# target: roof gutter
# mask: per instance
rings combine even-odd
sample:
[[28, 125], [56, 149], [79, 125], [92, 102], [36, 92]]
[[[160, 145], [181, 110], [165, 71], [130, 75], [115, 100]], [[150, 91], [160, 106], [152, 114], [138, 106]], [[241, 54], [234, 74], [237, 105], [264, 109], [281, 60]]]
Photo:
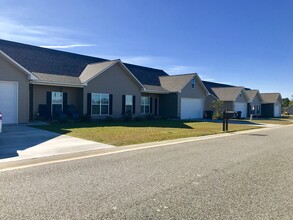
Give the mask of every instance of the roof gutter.
[[29, 83], [36, 85], [41, 85], [56, 86], [71, 87], [82, 88], [86, 86], [88, 84], [84, 83], [86, 84], [82, 84], [66, 83], [56, 82], [40, 81], [32, 81]]
[[169, 94], [170, 92], [165, 91], [167, 92], [162, 91], [150, 90], [142, 90], [141, 92], [145, 93], [156, 94]]

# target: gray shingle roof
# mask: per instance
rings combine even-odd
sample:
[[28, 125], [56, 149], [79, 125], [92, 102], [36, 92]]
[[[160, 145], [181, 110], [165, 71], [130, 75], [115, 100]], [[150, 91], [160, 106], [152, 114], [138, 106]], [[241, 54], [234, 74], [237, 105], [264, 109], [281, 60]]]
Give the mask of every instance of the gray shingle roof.
[[163, 88], [171, 92], [178, 92], [182, 90], [187, 84], [188, 83], [197, 75], [195, 74], [184, 74], [180, 75], [166, 76], [159, 77], [161, 85]]
[[34, 72], [33, 74], [38, 77], [39, 81], [45, 82], [60, 83], [70, 84], [81, 85], [81, 81], [80, 81], [79, 77], [66, 76], [62, 75], [48, 74], [40, 73], [36, 73]]
[[[212, 89], [213, 88], [221, 88], [232, 87], [236, 87], [238, 86], [225, 84], [212, 82], [206, 81], [202, 81], [205, 86], [209, 92], [211, 94], [215, 96], [216, 96], [216, 95]], [[250, 88], [245, 88], [245, 90], [250, 90]]]
[[246, 93], [248, 97], [250, 102], [253, 101], [253, 100], [257, 95], [259, 92], [258, 90], [246, 90]]
[[84, 69], [89, 63], [93, 63], [105, 61], [105, 59], [97, 58], [71, 53], [34, 46], [13, 42], [8, 41], [0, 40], [0, 50], [1, 50], [21, 65], [30, 72], [47, 73], [45, 74], [64, 75], [78, 77]]
[[[50, 49], [19, 43], [4, 40], [0, 40], [0, 50], [1, 50], [10, 57], [26, 69], [31, 72], [41, 73], [45, 74], [62, 75], [74, 77], [79, 77], [82, 73], [88, 64], [98, 63], [100, 62], [109, 61], [109, 60], [100, 58], [66, 52]], [[169, 75], [162, 70], [151, 68], [139, 66], [131, 64], [124, 63], [125, 65], [139, 81], [143, 84], [151, 85], [160, 86], [159, 76], [165, 76]]]
[[112, 65], [118, 62], [117, 61], [117, 60], [113, 61], [106, 61], [98, 63], [91, 64], [87, 65], [85, 69], [83, 71], [79, 77], [80, 81], [83, 83], [84, 83], [90, 80], [96, 76], [97, 76]]
[[145, 85], [149, 85], [160, 86], [160, 82], [159, 77], [162, 76], [168, 76], [168, 74], [162, 70], [139, 66], [131, 64], [124, 63], [124, 64], [133, 74], [141, 83]]
[[277, 102], [280, 97], [281, 99], [281, 94], [279, 93], [260, 93], [261, 96], [263, 100], [263, 103], [266, 104], [276, 103]]
[[213, 93], [220, 99], [218, 100], [225, 101], [236, 101], [237, 98], [241, 92], [244, 88], [242, 87], [226, 87], [224, 88], [212, 88]]
[[145, 89], [149, 92], [153, 92], [164, 93], [169, 93], [169, 91], [160, 86], [148, 85], [144, 85]]

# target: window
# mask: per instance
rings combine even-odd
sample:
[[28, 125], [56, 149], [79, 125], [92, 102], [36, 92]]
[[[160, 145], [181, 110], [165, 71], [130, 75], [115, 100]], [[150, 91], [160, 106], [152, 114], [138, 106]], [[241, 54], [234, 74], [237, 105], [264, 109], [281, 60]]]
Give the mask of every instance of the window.
[[149, 114], [150, 112], [150, 97], [142, 96], [141, 99], [141, 113], [144, 114]]
[[131, 95], [126, 95], [125, 98], [125, 113], [133, 113], [133, 96]]
[[92, 108], [92, 115], [108, 115], [109, 113], [109, 94], [92, 93], [92, 102], [91, 100]]
[[61, 104], [62, 106], [63, 102], [63, 93], [61, 92], [52, 92], [52, 104]]
[[192, 81], [192, 88], [195, 88], [195, 78], [193, 78]]
[[53, 118], [55, 116], [60, 116], [62, 114], [63, 108], [63, 92], [52, 92], [52, 114]]

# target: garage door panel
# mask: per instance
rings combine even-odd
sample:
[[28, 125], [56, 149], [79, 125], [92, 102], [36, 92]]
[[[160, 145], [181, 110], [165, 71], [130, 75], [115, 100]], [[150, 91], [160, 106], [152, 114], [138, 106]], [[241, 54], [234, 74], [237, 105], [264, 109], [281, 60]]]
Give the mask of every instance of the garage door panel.
[[235, 102], [234, 105], [234, 110], [235, 112], [240, 111], [241, 111], [241, 116], [242, 118], [246, 118], [247, 116], [247, 103], [241, 102]]
[[274, 107], [274, 117], [281, 117], [281, 105], [279, 104], [275, 104]]
[[6, 82], [0, 81], [0, 112], [2, 113], [3, 117], [3, 124], [12, 124], [17, 123], [17, 83], [11, 82]]
[[202, 118], [203, 116], [203, 101], [202, 99], [190, 98], [181, 98], [181, 119], [189, 119]]

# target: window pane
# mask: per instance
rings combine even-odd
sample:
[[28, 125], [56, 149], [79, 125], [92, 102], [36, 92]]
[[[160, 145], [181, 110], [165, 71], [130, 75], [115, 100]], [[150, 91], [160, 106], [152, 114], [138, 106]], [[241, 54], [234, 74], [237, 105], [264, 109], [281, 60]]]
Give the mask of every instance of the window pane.
[[100, 114], [100, 105], [92, 105], [92, 114], [95, 115]]
[[141, 99], [141, 105], [144, 105], [145, 103], [145, 97], [142, 96]]
[[109, 95], [107, 94], [101, 94], [101, 104], [105, 104], [108, 105], [109, 101]]
[[134, 96], [130, 95], [126, 95], [126, 100], [125, 104], [128, 105], [132, 105], [133, 98], [132, 97]]
[[61, 92], [52, 92], [52, 104], [63, 104], [63, 93]]
[[92, 93], [92, 105], [96, 105], [100, 104], [100, 94], [96, 93]]
[[150, 113], [150, 107], [151, 106], [147, 105], [145, 107], [145, 113], [148, 114]]
[[150, 97], [145, 97], [145, 104], [148, 105], [150, 104]]
[[102, 115], [109, 114], [108, 109], [108, 105], [101, 105], [101, 113]]

